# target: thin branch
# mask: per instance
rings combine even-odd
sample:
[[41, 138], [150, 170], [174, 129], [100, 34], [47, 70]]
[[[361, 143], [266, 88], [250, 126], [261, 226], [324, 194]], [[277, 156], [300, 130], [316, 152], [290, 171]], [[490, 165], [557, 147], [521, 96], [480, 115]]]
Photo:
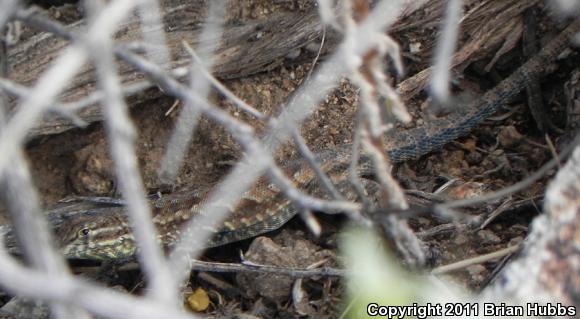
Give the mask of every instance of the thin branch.
[[464, 199], [441, 204], [436, 204], [433, 209], [438, 212], [441, 212], [447, 209], [484, 204], [504, 197], [520, 191], [528, 187], [538, 180], [543, 177], [554, 168], [558, 167], [560, 158], [564, 158], [568, 156], [580, 142], [580, 133], [560, 154], [558, 158], [554, 158], [547, 162], [534, 173], [528, 177], [521, 181], [508, 187], [506, 187], [498, 191], [474, 198]]
[[519, 258], [515, 260], [502, 271], [501, 278], [485, 290], [483, 296], [486, 300], [495, 302], [499, 300], [527, 302], [560, 302], [564, 304], [574, 305], [578, 294], [578, 287], [574, 283], [578, 281], [578, 262], [580, 254], [577, 248], [578, 221], [580, 216], [580, 203], [577, 196], [580, 192], [580, 147], [576, 147], [568, 161], [556, 175], [547, 187], [544, 205], [544, 212], [533, 221], [530, 234], [524, 244]]
[[362, 128], [361, 128], [363, 116], [361, 110], [358, 110], [357, 115], [353, 141], [351, 149], [351, 159], [349, 165], [349, 174], [348, 179], [350, 183], [353, 187], [362, 203], [366, 209], [370, 209], [372, 205], [366, 194], [365, 189], [360, 179], [359, 172], [360, 151], [361, 141]]
[[[81, 49], [75, 46], [71, 46], [61, 55], [56, 60], [50, 68], [41, 76], [31, 94], [22, 102], [21, 106], [4, 128], [2, 138], [0, 141], [0, 154], [14, 154], [19, 152], [19, 148], [25, 139], [28, 132], [33, 128], [35, 124], [42, 116], [44, 112], [55, 99], [60, 91], [62, 91], [79, 71], [81, 66], [86, 62], [86, 53]], [[0, 156], [0, 177], [10, 167], [9, 156]]]
[[166, 65], [170, 60], [170, 54], [167, 45], [161, 13], [162, 11], [158, 0], [140, 0], [138, 6], [140, 18], [142, 35], [145, 43], [152, 45], [155, 49], [146, 50], [146, 55], [149, 60], [160, 65]]
[[[44, 112], [57, 96], [68, 84], [72, 77], [78, 73], [81, 67], [86, 62], [87, 54], [83, 49], [73, 45], [67, 49], [41, 77], [31, 95], [27, 97], [21, 105], [20, 109], [2, 129], [2, 139], [0, 139], [0, 152], [6, 156], [0, 156], [0, 179], [7, 185], [9, 201], [14, 209], [18, 209], [19, 214], [15, 214], [15, 222], [18, 226], [17, 230], [28, 258], [38, 267], [44, 268], [48, 275], [70, 280], [70, 276], [67, 272], [65, 265], [50, 246], [51, 241], [47, 225], [33, 216], [40, 215], [37, 197], [34, 193], [34, 189], [27, 170], [21, 162], [14, 167], [11, 162], [21, 154], [21, 146], [28, 132], [42, 116]], [[132, 9], [133, 1], [114, 2], [105, 8], [88, 31], [89, 38], [99, 35], [110, 36], [118, 22]], [[73, 308], [67, 309], [55, 304], [55, 316], [62, 318], [86, 317], [83, 313]], [[62, 286], [56, 284], [53, 288]], [[22, 183], [17, 186], [13, 183]], [[21, 233], [27, 230], [26, 234]]]
[[[0, 88], [5, 92], [13, 96], [23, 99], [31, 94], [32, 90], [24, 86], [14, 82], [6, 78], [0, 78]], [[76, 125], [80, 127], [84, 127], [88, 124], [83, 120], [71, 111], [66, 104], [55, 102], [49, 109], [49, 111], [53, 111], [65, 117]], [[102, 96], [99, 91], [99, 101]], [[94, 102], [90, 103], [93, 104]]]
[[[13, 15], [17, 10], [19, 6], [19, 1], [17, 0], [1, 0], [0, 2], [0, 6], [2, 9], [0, 12], [0, 30], [3, 29], [4, 25], [10, 20]], [[4, 34], [0, 34], [0, 38], [2, 38]], [[4, 39], [0, 39], [1, 42]]]
[[[330, 277], [344, 277], [351, 271], [344, 269], [340, 269], [328, 267], [314, 268], [315, 269], [305, 268], [306, 269], [287, 267], [283, 267], [264, 265], [237, 263], [224, 263], [208, 262], [196, 260], [192, 260], [189, 264], [191, 270], [203, 272], [232, 273], [255, 273], [266, 274], [283, 275], [295, 278], [303, 278], [319, 276]], [[123, 266], [118, 270], [133, 270], [138, 268], [137, 264], [131, 263]]]
[[396, 181], [388, 172], [392, 167], [381, 150], [375, 145], [365, 138], [362, 139], [367, 155], [372, 160], [376, 177], [388, 196], [387, 200], [390, 207], [397, 209], [408, 209], [409, 206], [405, 198], [403, 191]]
[[[322, 211], [328, 213], [337, 212], [358, 213], [362, 207], [358, 204], [345, 201], [340, 201], [336, 200], [332, 201], [328, 201], [316, 198], [305, 194], [295, 187], [280, 168], [274, 164], [270, 164], [268, 170], [269, 176], [274, 184], [280, 188], [283, 194], [291, 200], [306, 208], [318, 211]], [[258, 152], [260, 155], [268, 157], [268, 154], [264, 151]]]
[[517, 244], [517, 245], [512, 246], [499, 250], [495, 252], [466, 259], [458, 262], [435, 268], [430, 273], [434, 275], [439, 275], [463, 269], [468, 267], [472, 265], [479, 264], [500, 258], [507, 255], [514, 253], [520, 249], [521, 245]]
[[[88, 94], [87, 96], [75, 101], [64, 103], [56, 101], [48, 107], [48, 111], [54, 112], [68, 119], [75, 125], [81, 127], [88, 125], [84, 120], [75, 114], [77, 112], [89, 106], [102, 102], [103, 98], [103, 92], [99, 91], [95, 91]], [[32, 91], [32, 89], [14, 82], [7, 78], [0, 77], [0, 89], [13, 96], [23, 99], [30, 95]], [[150, 81], [146, 79], [145, 80], [132, 83], [123, 86], [122, 89], [123, 96], [128, 97], [144, 91], [153, 87], [156, 85]], [[188, 73], [183, 67], [179, 67], [172, 70], [170, 74], [175, 77], [181, 77]]]
[[145, 198], [145, 191], [137, 163], [134, 143], [136, 132], [129, 118], [127, 106], [123, 99], [121, 89], [121, 82], [118, 77], [112, 47], [112, 41], [108, 36], [86, 39], [94, 62], [99, 83], [104, 94], [104, 106], [105, 124], [111, 145], [111, 151], [115, 166], [117, 179], [123, 194], [127, 201], [127, 212], [131, 222], [135, 239], [139, 248], [138, 255], [144, 270], [152, 286], [150, 291], [155, 299], [167, 304], [173, 304], [177, 307], [177, 286], [170, 270], [167, 265], [161, 248], [156, 240], [157, 236], [148, 202]]
[[482, 223], [479, 227], [480, 231], [481, 230], [485, 228], [494, 220], [500, 215], [507, 210], [508, 210], [513, 203], [513, 201], [511, 198], [506, 200], [490, 214], [489, 215]]
[[433, 71], [430, 83], [430, 93], [439, 103], [446, 103], [449, 98], [450, 71], [458, 37], [459, 25], [459, 20], [462, 15], [462, 0], [450, 0], [447, 4], [445, 17], [443, 20], [443, 26], [434, 57], [433, 64]]
[[[37, 191], [32, 180], [27, 162], [23, 154], [21, 151], [11, 155], [13, 164], [10, 170], [6, 171], [0, 186], [4, 201], [8, 205], [13, 227], [25, 257], [35, 268], [45, 271], [47, 275], [57, 275], [70, 276], [66, 263], [55, 247], [53, 237], [49, 230], [47, 222], [42, 217]], [[88, 318], [88, 314], [79, 309], [55, 302], [50, 304], [51, 314], [57, 318]], [[4, 99], [0, 95], [0, 137], [5, 121]]]
[[234, 93], [221, 83], [218, 79], [214, 77], [208, 69], [204, 66], [201, 58], [197, 54], [193, 48], [188, 44], [184, 42], [183, 44], [185, 48], [191, 56], [197, 65], [197, 71], [201, 72], [211, 83], [217, 90], [227, 98], [231, 100], [237, 107], [258, 119], [262, 120], [268, 117], [262, 113], [258, 110], [251, 106], [241, 99]]
[[[167, 145], [167, 149], [161, 161], [159, 176], [162, 181], [166, 183], [172, 183], [176, 178], [186, 153], [189, 149], [193, 135], [195, 129], [202, 113], [202, 108], [190, 100], [186, 100], [183, 108], [175, 124], [175, 127]], [[200, 38], [201, 41], [210, 43], [209, 47], [203, 49], [201, 60], [205, 63], [196, 65], [192, 63], [190, 75], [190, 82], [191, 90], [195, 92], [199, 96], [205, 99], [208, 95], [210, 91], [210, 86], [206, 77], [198, 70], [202, 64], [211, 71], [214, 61], [213, 53], [218, 47], [219, 41], [210, 41], [210, 39], [220, 38], [222, 31], [226, 12], [225, 11], [226, 1], [222, 0], [214, 0], [209, 3], [208, 15], [206, 19], [206, 23], [201, 33]]]
[[[22, 102], [21, 106], [6, 125], [0, 143], [0, 154], [15, 154], [25, 139], [27, 134], [48, 108], [55, 100], [60, 92], [66, 88], [74, 76], [79, 73], [87, 58], [87, 53], [80, 47], [74, 45], [67, 48], [53, 63], [37, 82], [31, 95]], [[113, 2], [108, 5], [87, 32], [87, 39], [96, 36], [111, 35], [120, 21], [131, 11], [136, 2], [132, 0], [117, 2]], [[2, 175], [9, 166], [9, 156], [0, 156], [0, 175]]]
[[292, 135], [295, 143], [297, 145], [298, 149], [301, 154], [308, 162], [310, 166], [314, 171], [317, 177], [321, 182], [322, 185], [329, 193], [335, 200], [344, 200], [344, 198], [336, 188], [330, 179], [324, 171], [321, 166], [318, 159], [315, 154], [311, 152], [304, 139], [298, 130], [295, 130]]
[[94, 285], [70, 276], [59, 274], [49, 275], [45, 273], [29, 269], [14, 261], [12, 257], [5, 253], [3, 235], [0, 239], [0, 282], [5, 289], [14, 294], [29, 298], [33, 298], [53, 302], [78, 305], [99, 316], [122, 319], [127, 318], [164, 318], [187, 319], [196, 318], [190, 315], [152, 299], [133, 296], [110, 289]]
[[322, 50], [324, 46], [326, 37], [326, 27], [324, 24], [322, 27], [322, 32], [320, 44], [316, 55], [313, 60], [311, 64], [311, 67], [308, 73], [303, 82], [303, 85], [308, 85], [308, 81], [309, 81], [316, 65], [322, 53]]
[[78, 42], [75, 35], [68, 30], [61, 24], [57, 22], [47, 18], [43, 17], [40, 11], [34, 7], [30, 7], [22, 10], [18, 10], [15, 14], [15, 18], [22, 21], [31, 26], [37, 29], [42, 30], [46, 32], [51, 33], [63, 38], [72, 42]]
[[[13, 166], [6, 172], [1, 186], [4, 193], [4, 199], [9, 206], [15, 231], [22, 249], [27, 260], [36, 268], [43, 271], [49, 276], [71, 276], [64, 260], [57, 251], [47, 223], [42, 217], [37, 193], [31, 178], [27, 163], [22, 153], [12, 154]], [[52, 303], [51, 307], [54, 316], [58, 318], [88, 318], [87, 314], [77, 309], [58, 303]]]

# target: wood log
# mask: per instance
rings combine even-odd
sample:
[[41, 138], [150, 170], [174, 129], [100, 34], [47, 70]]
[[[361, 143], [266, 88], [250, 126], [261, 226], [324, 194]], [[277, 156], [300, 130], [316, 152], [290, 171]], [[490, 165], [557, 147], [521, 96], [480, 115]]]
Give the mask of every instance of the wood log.
[[[222, 79], [232, 79], [270, 70], [282, 64], [290, 52], [298, 52], [322, 35], [316, 9], [305, 13], [297, 13], [293, 12], [277, 14], [262, 21], [254, 21], [241, 25], [226, 25], [221, 39], [212, 39], [221, 43], [215, 53], [214, 75]], [[51, 34], [41, 33], [9, 50], [9, 79], [24, 86], [32, 86], [41, 74], [69, 43], [69, 41]], [[186, 11], [187, 7], [176, 2], [165, 8], [164, 20], [167, 43], [171, 56], [171, 61], [162, 67], [169, 70], [190, 65], [191, 59], [183, 49], [183, 42], [187, 42], [193, 47], [203, 50], [208, 44], [197, 41], [202, 21], [197, 7]], [[96, 91], [96, 87], [93, 66], [87, 65], [61, 95], [61, 102], [78, 101]], [[30, 133], [29, 138], [47, 134], [56, 134], [76, 126], [70, 119], [56, 115], [50, 115]], [[120, 26], [116, 35], [118, 43], [131, 43], [140, 40], [142, 32], [137, 15], [132, 15], [130, 19]], [[119, 72], [124, 86], [144, 81], [144, 77], [123, 61], [119, 61]], [[80, 111], [77, 116], [89, 123], [101, 119], [101, 111], [95, 104]], [[80, 34], [84, 25], [83, 20], [66, 27], [70, 31]], [[153, 97], [156, 94], [136, 97], [131, 104], [142, 102]], [[12, 108], [16, 107], [16, 103], [12, 102]]]
[[[296, 58], [296, 53], [305, 53], [308, 45], [320, 39], [322, 31], [316, 7], [307, 11], [279, 13], [263, 20], [240, 23], [231, 20], [226, 25], [221, 39], [211, 39], [220, 43], [215, 53], [214, 76], [224, 80], [244, 77], [271, 70], [283, 64], [292, 56], [295, 63], [312, 58], [307, 54], [301, 54]], [[527, 8], [536, 4], [540, 0], [524, 0], [520, 1], [502, 0], [486, 2], [480, 5], [478, 0], [465, 1], [465, 8], [473, 8], [465, 13], [462, 25], [460, 48], [454, 59], [454, 67], [461, 71], [467, 64], [486, 56], [498, 48], [519, 21], [520, 14]], [[188, 66], [191, 60], [182, 46], [186, 42], [199, 50], [207, 47], [208, 43], [199, 43], [198, 36], [204, 20], [205, 1], [164, 0], [163, 5], [163, 22], [171, 60], [164, 67], [168, 70]], [[32, 86], [42, 73], [70, 42], [54, 34], [41, 33], [8, 50], [9, 80], [25, 86]], [[403, 37], [403, 33], [413, 29], [431, 28], [436, 31], [439, 25], [444, 1], [410, 2], [392, 28], [398, 37]], [[97, 104], [96, 87], [92, 66], [88, 65], [61, 95], [61, 102], [87, 103], [87, 96], [94, 94], [90, 104], [75, 114], [85, 122], [90, 123], [101, 120], [101, 111]], [[43, 135], [56, 134], [78, 126], [71, 118], [56, 114], [48, 114], [29, 134], [30, 139]], [[402, 82], [397, 88], [406, 102], [424, 89], [430, 74], [430, 68], [427, 68]], [[115, 40], [120, 44], [138, 43], [142, 34], [138, 16], [132, 15], [118, 29]], [[119, 61], [119, 73], [125, 87], [134, 84], [147, 82], [143, 75], [122, 61]], [[163, 93], [158, 90], [149, 90], [144, 94], [132, 94], [129, 104], [134, 105], [154, 99]], [[341, 37], [327, 27], [325, 52], [331, 51]], [[70, 31], [81, 35], [84, 24], [82, 20], [66, 27]], [[422, 43], [423, 50], [429, 53], [438, 37], [434, 36]], [[17, 107], [17, 99], [12, 99], [11, 112]], [[0, 78], [0, 89], [7, 87], [7, 83]]]

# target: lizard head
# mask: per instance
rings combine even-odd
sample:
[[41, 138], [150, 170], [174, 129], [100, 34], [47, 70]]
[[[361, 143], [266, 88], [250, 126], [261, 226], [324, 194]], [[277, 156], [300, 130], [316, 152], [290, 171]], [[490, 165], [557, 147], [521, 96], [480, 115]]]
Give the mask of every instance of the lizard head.
[[135, 252], [135, 244], [133, 235], [121, 208], [112, 210], [110, 208], [106, 211], [90, 210], [68, 215], [62, 216], [60, 221], [55, 226], [55, 236], [63, 254], [68, 258], [73, 259], [106, 260], [127, 258], [133, 256]]
[[[48, 219], [53, 229], [53, 233], [58, 247], [67, 259], [84, 259], [101, 261], [128, 258], [135, 254], [135, 246], [133, 236], [130, 228], [127, 224], [127, 220], [121, 207], [110, 207], [106, 209], [92, 208], [63, 212], [59, 211], [48, 214]], [[0, 236], [3, 236], [5, 248], [12, 254], [21, 256], [20, 246], [13, 228], [9, 226], [0, 226]]]

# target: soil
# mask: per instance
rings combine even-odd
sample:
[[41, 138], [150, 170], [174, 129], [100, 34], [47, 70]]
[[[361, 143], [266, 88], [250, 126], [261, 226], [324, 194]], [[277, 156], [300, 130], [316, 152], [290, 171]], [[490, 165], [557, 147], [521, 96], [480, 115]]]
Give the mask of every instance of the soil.
[[[505, 187], [523, 179], [531, 174], [552, 157], [550, 150], [530, 115], [523, 93], [495, 117], [481, 125], [466, 137], [418, 160], [396, 165], [394, 173], [404, 188], [431, 193], [450, 180], [456, 181], [441, 194], [454, 198], [465, 198]], [[207, 118], [200, 121], [177, 179], [170, 187], [161, 183], [157, 174], [164, 151], [182, 105], [171, 97], [162, 97], [132, 108], [131, 115], [138, 133], [136, 148], [145, 188], [151, 193], [209, 188], [222, 178], [241, 156], [241, 148], [226, 130]], [[75, 196], [107, 196], [120, 197], [116, 187], [114, 167], [109, 155], [107, 134], [98, 122], [88, 127], [34, 140], [28, 146], [26, 152], [43, 207], [50, 207], [64, 198]], [[499, 250], [522, 241], [534, 216], [541, 213], [543, 195], [547, 182], [546, 178], [510, 198], [514, 204], [482, 230], [466, 229], [433, 235], [426, 239], [431, 255], [431, 262], [434, 267]], [[205, 259], [217, 261], [238, 261], [239, 251], [252, 250], [248, 255], [260, 262], [270, 262], [263, 257], [272, 250], [282, 251], [292, 260], [278, 265], [305, 267], [323, 258], [331, 260], [324, 266], [337, 266], [336, 235], [345, 219], [317, 214], [323, 226], [323, 237], [314, 238], [298, 217], [278, 231], [258, 238], [208, 251]], [[192, 275], [192, 290], [200, 286], [209, 291], [213, 305], [206, 312], [217, 317], [243, 313], [266, 317], [298, 317], [301, 313], [292, 308], [290, 292], [292, 281], [281, 283], [280, 278], [265, 276], [259, 280], [265, 287], [252, 286], [243, 275], [208, 274], [231, 287], [227, 290], [197, 273]], [[351, 141], [358, 96], [356, 88], [344, 79], [302, 126], [302, 134], [313, 150], [328, 149]], [[269, 72], [224, 82], [226, 86], [245, 101], [266, 115], [277, 116], [283, 104], [304, 81], [312, 68], [312, 62], [285, 65]], [[471, 87], [475, 91], [483, 92], [511, 72], [523, 59], [518, 46], [500, 58], [488, 75], [481, 70], [491, 59], [473, 62], [458, 80], [462, 88]], [[303, 286], [312, 304], [302, 311], [316, 317], [334, 317], [339, 309], [339, 301], [343, 293], [342, 284], [338, 279], [317, 278], [304, 280]], [[578, 61], [578, 54], [573, 52], [558, 64], [558, 71], [542, 80], [543, 98], [555, 126], [564, 127], [566, 101], [562, 99], [563, 84], [570, 79], [570, 73]], [[431, 63], [430, 50], [422, 48], [418, 54], [408, 50], [415, 43], [431, 43], [436, 29], [412, 29], [394, 34], [402, 47], [408, 77]], [[234, 20], [259, 19], [278, 11], [305, 10], [311, 1], [284, 1], [248, 0], [235, 2], [230, 11]], [[495, 260], [451, 273], [449, 277], [460, 284], [476, 291], [490, 280], [490, 275], [501, 260]], [[262, 132], [266, 125], [238, 109], [214, 92], [212, 99], [222, 108]], [[72, 4], [50, 9], [52, 16], [68, 24], [82, 16]], [[410, 225], [419, 232], [427, 231], [442, 223], [430, 214], [411, 219]], [[541, 8], [535, 11], [540, 19], [538, 36], [552, 36], [547, 31], [554, 25]], [[426, 97], [422, 95], [408, 105], [416, 121], [424, 120], [422, 106]], [[142, 276], [132, 271], [124, 287], [130, 291], [140, 291]], [[481, 209], [464, 210], [465, 215], [482, 217], [503, 203], [490, 203]], [[276, 158], [281, 160], [297, 155], [294, 146], [289, 142], [277, 151]], [[550, 132], [550, 139], [557, 142], [561, 134]], [[306, 254], [317, 258], [302, 259]]]

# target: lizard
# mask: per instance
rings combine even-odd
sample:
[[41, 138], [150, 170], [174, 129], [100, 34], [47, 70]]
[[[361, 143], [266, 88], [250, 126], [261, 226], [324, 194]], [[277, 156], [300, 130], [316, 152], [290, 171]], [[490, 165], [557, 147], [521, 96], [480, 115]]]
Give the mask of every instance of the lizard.
[[[542, 75], [568, 44], [570, 38], [580, 30], [580, 19], [576, 19], [548, 44], [509, 76], [480, 97], [464, 106], [456, 108], [452, 113], [443, 118], [435, 119], [420, 127], [402, 131], [391, 130], [385, 134], [384, 150], [393, 164], [418, 158], [466, 134], [524, 89], [529, 79]], [[87, 201], [73, 202], [48, 212], [48, 219], [54, 230], [57, 242], [65, 257], [72, 259], [86, 259], [103, 261], [129, 258], [135, 254], [137, 248], [122, 201], [96, 198]], [[279, 189], [262, 177], [250, 190], [246, 191], [228, 219], [216, 230], [213, 238], [205, 244], [207, 248], [220, 246], [257, 236], [279, 228], [296, 215], [298, 211]], [[200, 209], [210, 190], [152, 198], [153, 220], [158, 232], [158, 241], [168, 249], [177, 241], [180, 227], [191, 218], [202, 213]], [[341, 190], [347, 189], [347, 172], [351, 157], [351, 146], [346, 144], [318, 154], [322, 169]], [[286, 161], [281, 166], [288, 176], [292, 177], [298, 188], [310, 190], [318, 195], [322, 192], [316, 185], [316, 174], [304, 159]], [[6, 245], [12, 252], [17, 250], [16, 241], [11, 230], [6, 229]], [[359, 161], [360, 166], [370, 166], [370, 159], [363, 152]], [[348, 190], [345, 199], [354, 200], [357, 194]]]

